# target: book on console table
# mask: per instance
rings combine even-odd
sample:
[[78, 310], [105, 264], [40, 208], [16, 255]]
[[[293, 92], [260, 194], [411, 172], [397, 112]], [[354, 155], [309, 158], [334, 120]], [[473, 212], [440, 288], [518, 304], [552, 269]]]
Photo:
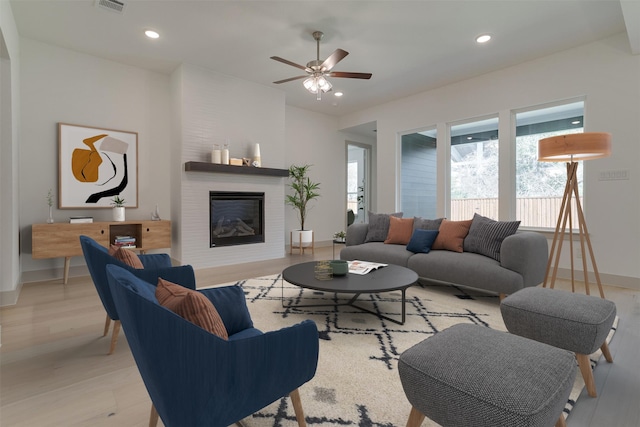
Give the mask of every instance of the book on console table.
[[89, 216], [73, 216], [69, 217], [69, 223], [93, 223], [93, 217]]
[[378, 263], [366, 261], [356, 260], [348, 261], [349, 269], [349, 273], [357, 274], [360, 275], [364, 275], [370, 272], [383, 267], [387, 266], [389, 264]]

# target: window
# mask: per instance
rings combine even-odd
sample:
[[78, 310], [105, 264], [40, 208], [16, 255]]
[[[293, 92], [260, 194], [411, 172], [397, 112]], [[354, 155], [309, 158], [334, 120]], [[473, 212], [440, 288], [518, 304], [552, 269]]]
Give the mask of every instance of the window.
[[[526, 227], [547, 228], [555, 228], [560, 210], [566, 181], [566, 163], [542, 162], [537, 161], [537, 145], [539, 140], [547, 137], [565, 134], [583, 132], [584, 102], [580, 101], [556, 106], [520, 112], [516, 113], [516, 218], [521, 221], [521, 225]], [[580, 161], [577, 172], [578, 177], [579, 193], [582, 198], [583, 167]], [[576, 209], [572, 209], [573, 224], [577, 224], [577, 216]]]
[[450, 220], [464, 220], [471, 219], [475, 213], [498, 220], [498, 117], [493, 117], [488, 119], [458, 124], [450, 126], [451, 142], [451, 161], [450, 170], [451, 178], [450, 197], [451, 201], [450, 214]]
[[436, 145], [436, 130], [432, 129], [415, 133], [408, 134], [401, 137], [401, 210], [405, 217], [419, 216], [425, 218], [436, 218], [437, 214]]

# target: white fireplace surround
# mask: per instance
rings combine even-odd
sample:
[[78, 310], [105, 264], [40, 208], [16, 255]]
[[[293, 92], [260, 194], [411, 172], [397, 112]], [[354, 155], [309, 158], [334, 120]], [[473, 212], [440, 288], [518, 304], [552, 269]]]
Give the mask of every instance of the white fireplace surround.
[[[185, 171], [185, 162], [211, 162], [211, 145], [231, 140], [231, 157], [245, 157], [254, 151], [255, 143], [260, 142], [263, 166], [269, 168], [285, 168], [285, 105], [283, 93], [275, 89], [250, 83], [215, 73], [199, 67], [183, 64], [172, 76], [172, 83], [175, 117], [177, 118], [175, 140], [182, 141], [174, 146], [174, 156], [181, 159], [179, 177], [179, 182], [173, 181], [180, 200], [174, 200], [174, 234], [172, 254], [181, 264], [190, 264], [196, 269], [281, 258], [285, 256], [285, 185], [288, 178], [280, 176], [246, 175], [233, 173]], [[264, 212], [265, 242], [234, 246], [210, 247], [209, 232], [209, 191], [265, 192]]]
[[[284, 195], [285, 179], [281, 177], [190, 172], [184, 172], [181, 230], [181, 263], [191, 265], [196, 269], [272, 259], [284, 257], [285, 253], [284, 230]], [[264, 192], [265, 242], [233, 246], [209, 247], [209, 191], [260, 192]]]

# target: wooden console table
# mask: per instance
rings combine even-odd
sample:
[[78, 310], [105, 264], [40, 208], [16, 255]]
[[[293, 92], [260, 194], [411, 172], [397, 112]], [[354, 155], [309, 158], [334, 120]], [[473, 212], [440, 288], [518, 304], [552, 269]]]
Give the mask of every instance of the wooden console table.
[[80, 235], [85, 235], [95, 240], [100, 244], [108, 248], [115, 240], [115, 236], [124, 235], [129, 235], [136, 238], [136, 249], [143, 253], [148, 249], [171, 248], [171, 221], [165, 220], [156, 221], [147, 220], [143, 221], [105, 222], [83, 223], [74, 223], [32, 224], [32, 258], [38, 259], [65, 257], [63, 283], [67, 283], [71, 256], [83, 256], [79, 238]]

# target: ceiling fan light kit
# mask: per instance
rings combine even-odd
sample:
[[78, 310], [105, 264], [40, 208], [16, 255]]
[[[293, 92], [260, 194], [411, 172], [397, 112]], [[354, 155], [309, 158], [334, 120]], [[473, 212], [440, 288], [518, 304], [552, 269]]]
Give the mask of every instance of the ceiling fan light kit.
[[327, 77], [347, 78], [370, 79], [372, 75], [371, 73], [362, 73], [331, 71], [336, 64], [347, 56], [348, 52], [341, 49], [337, 49], [324, 61], [320, 61], [320, 41], [324, 34], [318, 30], [312, 33], [317, 45], [317, 52], [316, 59], [309, 62], [304, 66], [276, 56], [272, 56], [271, 59], [275, 60], [294, 67], [304, 70], [307, 74], [277, 81], [273, 84], [279, 84], [295, 80], [304, 79], [303, 86], [310, 92], [317, 95], [316, 99], [321, 101], [321, 94], [332, 90], [332, 84], [328, 81]]
[[317, 95], [317, 100], [321, 100], [321, 94], [329, 91], [333, 88], [331, 84], [324, 76], [320, 75], [307, 78], [303, 83], [304, 87], [310, 92]]

